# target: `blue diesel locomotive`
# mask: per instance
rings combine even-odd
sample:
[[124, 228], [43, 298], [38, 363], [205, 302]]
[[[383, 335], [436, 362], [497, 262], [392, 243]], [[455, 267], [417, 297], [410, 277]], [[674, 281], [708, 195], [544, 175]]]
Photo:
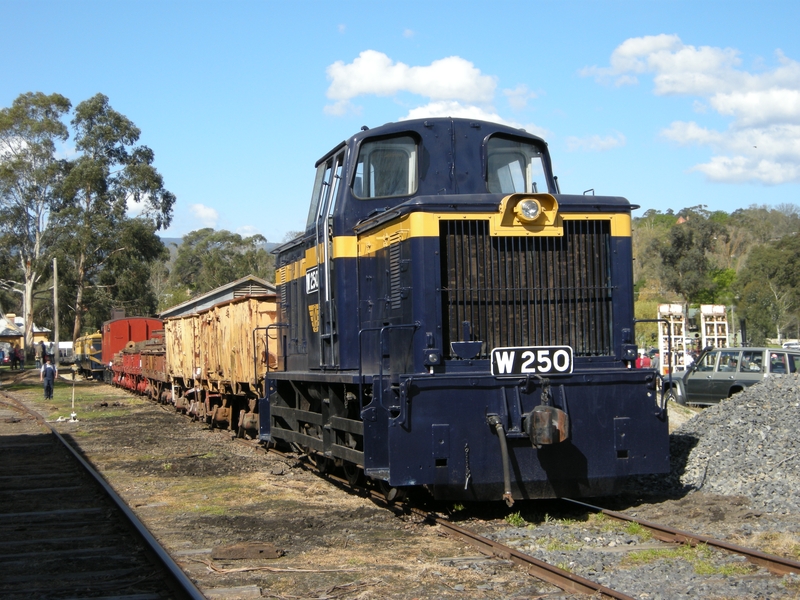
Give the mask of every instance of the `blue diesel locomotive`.
[[467, 501], [601, 495], [615, 492], [626, 477], [669, 471], [667, 411], [659, 401], [654, 370], [633, 368], [635, 359], [630, 203], [625, 198], [560, 194], [545, 141], [520, 129], [467, 119], [429, 118], [366, 128], [319, 159], [305, 232], [275, 250], [279, 322], [268, 333], [279, 341], [279, 369], [267, 372], [267, 396], [259, 401], [259, 439], [288, 442], [305, 450], [324, 468], [342, 467], [350, 480], [365, 475], [380, 482], [390, 496], [403, 488], [424, 486], [438, 499]]

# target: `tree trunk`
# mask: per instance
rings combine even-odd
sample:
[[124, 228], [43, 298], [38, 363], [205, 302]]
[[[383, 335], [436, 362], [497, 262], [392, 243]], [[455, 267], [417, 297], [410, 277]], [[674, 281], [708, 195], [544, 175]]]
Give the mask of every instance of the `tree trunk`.
[[83, 305], [83, 295], [85, 275], [85, 252], [81, 252], [78, 263], [77, 276], [77, 294], [75, 308], [75, 317], [73, 333], [73, 343], [75, 343], [81, 334]]
[[33, 347], [33, 313], [32, 309], [33, 301], [33, 288], [36, 276], [35, 272], [31, 271], [29, 264], [25, 274], [24, 288], [25, 292], [23, 296], [24, 338], [24, 343], [26, 351], [30, 351]]

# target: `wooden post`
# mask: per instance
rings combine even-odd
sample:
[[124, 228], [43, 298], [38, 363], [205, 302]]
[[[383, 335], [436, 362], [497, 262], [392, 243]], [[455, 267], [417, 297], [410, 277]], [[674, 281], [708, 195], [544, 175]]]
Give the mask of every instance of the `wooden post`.
[[57, 259], [53, 257], [53, 295], [54, 329], [54, 338], [53, 342], [54, 346], [54, 365], [57, 371], [59, 364], [60, 353], [59, 348], [59, 323], [58, 300], [57, 288], [58, 284]]

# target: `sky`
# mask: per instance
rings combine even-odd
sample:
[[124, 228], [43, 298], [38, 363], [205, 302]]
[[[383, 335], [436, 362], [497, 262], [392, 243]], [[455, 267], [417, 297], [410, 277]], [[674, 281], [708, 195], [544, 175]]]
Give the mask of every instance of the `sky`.
[[[789, 0], [600, 1], [594, 0], [476, 2], [471, 0], [313, 1], [0, 0], [0, 108], [27, 92], [61, 93], [76, 105], [100, 92], [141, 130], [139, 142], [152, 149], [166, 188], [177, 196], [172, 223], [161, 235], [174, 238], [207, 226], [247, 235], [259, 234], [276, 243], [304, 227], [317, 159], [362, 128], [415, 117], [448, 116], [500, 121], [536, 133], [547, 140], [562, 192], [620, 196], [641, 207], [632, 214], [697, 206], [729, 212], [755, 205], [800, 204], [800, 2]], [[60, 152], [70, 155], [69, 140]]]

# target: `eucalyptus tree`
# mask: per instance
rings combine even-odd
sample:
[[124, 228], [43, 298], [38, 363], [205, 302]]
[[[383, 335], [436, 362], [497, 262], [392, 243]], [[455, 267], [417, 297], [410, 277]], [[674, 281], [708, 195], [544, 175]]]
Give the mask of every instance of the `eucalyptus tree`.
[[[87, 312], [86, 297], [88, 289], [99, 290], [101, 275], [120, 254], [131, 253], [131, 245], [118, 234], [128, 218], [127, 210], [134, 206], [141, 212], [137, 218], [151, 222], [154, 231], [169, 227], [175, 196], [164, 188], [163, 178], [153, 165], [154, 153], [150, 148], [137, 144], [141, 133], [131, 120], [113, 109], [105, 95], [98, 94], [76, 106], [72, 123], [78, 158], [71, 162], [64, 188], [66, 201], [62, 211], [61, 245], [74, 271], [75, 290], [73, 340], [80, 336], [84, 316]], [[147, 286], [146, 275], [140, 285]]]
[[269, 280], [274, 277], [274, 258], [264, 248], [267, 239], [260, 235], [246, 237], [224, 230], [215, 230], [211, 228], [205, 228], [187, 233], [178, 249], [177, 255], [170, 274], [170, 282], [172, 289], [178, 292], [185, 290], [190, 295], [200, 294], [250, 274]]
[[34, 288], [46, 267], [51, 219], [65, 171], [65, 162], [56, 158], [56, 143], [68, 139], [68, 129], [61, 119], [71, 108], [70, 100], [59, 94], [46, 95], [40, 92], [28, 92], [16, 97], [11, 107], [0, 110], [0, 235], [3, 251], [8, 253], [16, 260], [21, 282], [14, 279], [3, 279], [4, 287], [21, 294], [25, 329], [25, 341], [28, 348], [33, 346], [32, 313]]
[[717, 220], [710, 218], [711, 214], [701, 206], [684, 209], [678, 213], [678, 220], [670, 230], [667, 239], [654, 239], [649, 249], [660, 257], [660, 276], [666, 287], [683, 297], [685, 301], [692, 302], [707, 298], [709, 294], [718, 286], [715, 277], [721, 270], [714, 256], [714, 251], [718, 244], [728, 242], [728, 229]]
[[800, 321], [800, 236], [788, 235], [778, 240], [753, 248], [748, 256], [746, 264], [740, 273], [735, 288], [739, 296], [737, 311], [747, 322], [749, 335], [753, 338], [754, 343], [759, 343], [765, 338], [775, 336], [779, 339], [784, 335], [792, 331], [796, 332]]

